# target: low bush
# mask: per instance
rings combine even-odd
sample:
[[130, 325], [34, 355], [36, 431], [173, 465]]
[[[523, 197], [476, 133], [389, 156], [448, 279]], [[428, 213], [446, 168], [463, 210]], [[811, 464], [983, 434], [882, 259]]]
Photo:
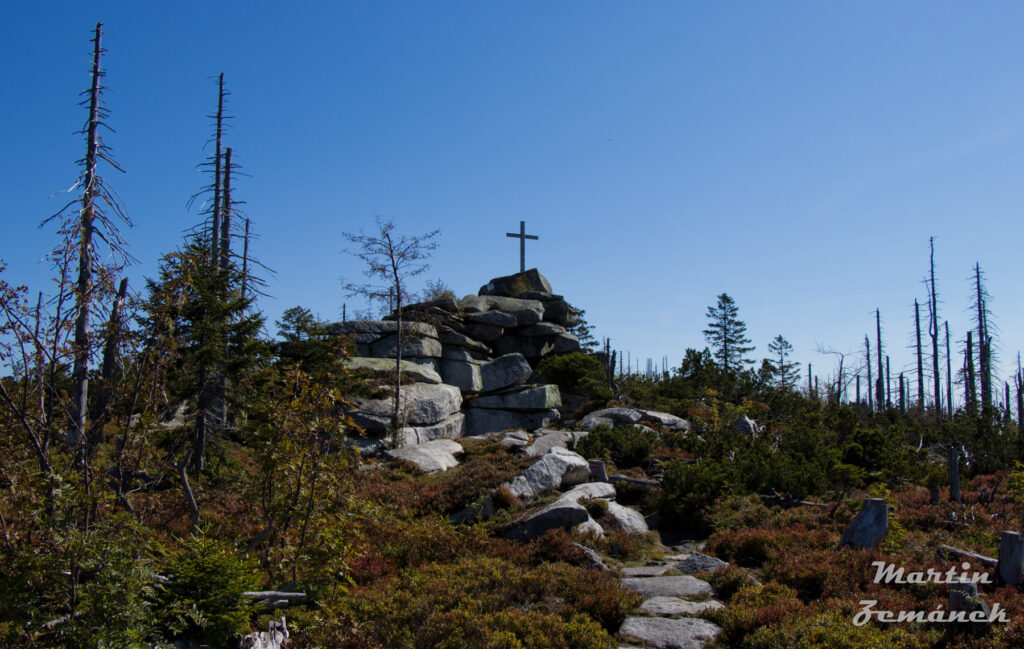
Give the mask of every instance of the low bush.
[[651, 430], [632, 426], [599, 426], [577, 442], [576, 451], [586, 458], [608, 458], [619, 468], [637, 467], [645, 465], [650, 461], [653, 451], [661, 442], [659, 434]]

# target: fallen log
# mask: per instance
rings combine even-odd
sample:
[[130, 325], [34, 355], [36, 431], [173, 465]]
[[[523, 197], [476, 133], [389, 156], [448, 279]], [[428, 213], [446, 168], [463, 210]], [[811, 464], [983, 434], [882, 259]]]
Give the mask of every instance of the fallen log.
[[941, 559], [965, 559], [977, 562], [989, 568], [996, 568], [999, 560], [989, 557], [965, 550], [945, 545], [940, 545], [936, 551], [937, 557]]
[[810, 507], [814, 507], [822, 509], [827, 509], [831, 506], [826, 503], [819, 503], [788, 498], [778, 495], [763, 495], [759, 494], [758, 496], [765, 505], [777, 505], [785, 508], [789, 508], [799, 506]]

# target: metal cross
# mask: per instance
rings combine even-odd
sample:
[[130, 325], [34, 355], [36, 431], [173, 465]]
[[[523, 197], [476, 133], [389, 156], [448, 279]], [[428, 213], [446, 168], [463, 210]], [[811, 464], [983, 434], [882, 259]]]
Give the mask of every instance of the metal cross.
[[520, 239], [520, 272], [525, 272], [525, 240], [528, 239], [536, 240], [540, 238], [535, 235], [529, 235], [525, 234], [525, 221], [520, 221], [520, 231], [518, 234], [514, 233], [507, 233], [505, 236]]

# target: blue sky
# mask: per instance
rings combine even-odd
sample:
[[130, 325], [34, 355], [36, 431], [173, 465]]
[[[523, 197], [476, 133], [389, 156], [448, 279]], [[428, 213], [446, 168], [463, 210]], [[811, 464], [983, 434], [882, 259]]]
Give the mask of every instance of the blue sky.
[[135, 289], [198, 218], [185, 202], [206, 181], [195, 170], [206, 154], [217, 72], [224, 72], [234, 121], [226, 139], [249, 177], [238, 179], [236, 192], [259, 237], [252, 252], [275, 271], [261, 305], [271, 325], [288, 306], [303, 305], [328, 320], [341, 317], [343, 279], [359, 279], [359, 263], [343, 254], [343, 233], [371, 227], [378, 213], [409, 235], [442, 230], [427, 279], [441, 279], [460, 296], [518, 268], [518, 243], [503, 236], [522, 220], [540, 240], [528, 242], [527, 256], [616, 348], [677, 366], [686, 347], [704, 347], [705, 310], [722, 291], [734, 297], [760, 359], [776, 333], [792, 341], [797, 360], [830, 372], [833, 360], [814, 351], [821, 344], [862, 357], [863, 335], [874, 330], [873, 309], [880, 308], [894, 372], [911, 366], [912, 300], [924, 300], [929, 236], [935, 236], [940, 312], [959, 342], [970, 325], [968, 276], [977, 260], [987, 275], [1005, 372], [1024, 343], [1020, 272], [1024, 196], [1024, 7], [1018, 3], [894, 2], [364, 2], [52, 2], [20, 3], [6, 9], [7, 37], [1, 43], [8, 91], [0, 115], [7, 127], [1, 170], [7, 203], [0, 257], [8, 262], [7, 279], [44, 289], [49, 268], [39, 261], [56, 237], [36, 225], [63, 203], [54, 193], [73, 183], [83, 143], [74, 133], [86, 117], [75, 95], [88, 84], [89, 33], [97, 19], [105, 24], [109, 122], [116, 132], [105, 137], [126, 173], [105, 172], [136, 224], [124, 233], [138, 262], [129, 275]]

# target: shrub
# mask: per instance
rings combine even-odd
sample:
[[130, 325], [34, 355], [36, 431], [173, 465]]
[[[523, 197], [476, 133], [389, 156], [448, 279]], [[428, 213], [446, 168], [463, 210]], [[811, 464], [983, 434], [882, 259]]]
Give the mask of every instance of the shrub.
[[687, 463], [677, 460], [670, 460], [665, 463], [662, 484], [662, 492], [658, 507], [668, 525], [679, 528], [685, 528], [704, 535], [711, 531], [710, 510], [720, 496], [741, 491], [743, 487], [735, 465], [712, 459], [706, 459], [696, 463]]
[[159, 600], [158, 616], [164, 629], [170, 634], [218, 646], [224, 646], [238, 634], [247, 630], [251, 608], [241, 599], [241, 593], [257, 586], [257, 579], [254, 564], [225, 543], [205, 538], [196, 538], [189, 541], [184, 548], [171, 556], [164, 570], [169, 581], [163, 585]]
[[361, 646], [463, 649], [507, 648], [516, 649], [611, 649], [616, 645], [607, 631], [617, 629], [629, 609], [638, 603], [637, 595], [620, 590], [614, 576], [561, 564], [545, 564], [527, 569], [493, 557], [462, 558], [454, 563], [426, 565], [370, 587], [355, 590], [350, 596], [329, 605], [310, 630], [309, 641], [325, 646]]
[[548, 356], [541, 360], [536, 370], [539, 377], [549, 383], [555, 383], [564, 393], [580, 394], [594, 400], [608, 400], [613, 396], [607, 385], [605, 370], [598, 359], [582, 351], [578, 351], [565, 354]]
[[633, 467], [645, 465], [651, 458], [654, 448], [660, 444], [660, 436], [652, 430], [631, 426], [599, 426], [579, 441], [576, 448], [577, 452], [587, 458], [610, 458], [615, 465], [620, 468]]
[[716, 532], [724, 530], [735, 530], [756, 527], [767, 521], [771, 513], [756, 495], [735, 495], [722, 498], [714, 507], [710, 516], [713, 528]]

